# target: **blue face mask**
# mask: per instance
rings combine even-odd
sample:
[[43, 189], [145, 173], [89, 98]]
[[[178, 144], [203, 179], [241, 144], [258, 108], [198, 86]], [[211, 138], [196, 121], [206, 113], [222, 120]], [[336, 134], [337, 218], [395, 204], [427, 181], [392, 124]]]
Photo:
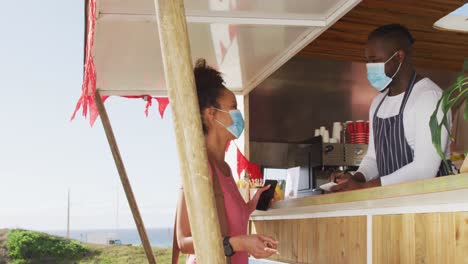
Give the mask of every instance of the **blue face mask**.
[[233, 124], [229, 126], [227, 126], [221, 122], [215, 119], [219, 124], [226, 128], [229, 132], [235, 136], [235, 138], [239, 138], [241, 135], [244, 129], [244, 121], [242, 115], [242, 114], [238, 109], [234, 110], [226, 111], [221, 109], [215, 108], [217, 110], [226, 113], [230, 114]]
[[402, 64], [400, 63], [397, 70], [393, 75], [392, 77], [388, 77], [385, 73], [385, 64], [393, 58], [397, 53], [396, 51], [386, 62], [378, 63], [368, 63], [366, 64], [367, 70], [367, 77], [372, 86], [378, 90], [380, 92], [382, 92], [392, 81], [394, 77], [398, 72]]

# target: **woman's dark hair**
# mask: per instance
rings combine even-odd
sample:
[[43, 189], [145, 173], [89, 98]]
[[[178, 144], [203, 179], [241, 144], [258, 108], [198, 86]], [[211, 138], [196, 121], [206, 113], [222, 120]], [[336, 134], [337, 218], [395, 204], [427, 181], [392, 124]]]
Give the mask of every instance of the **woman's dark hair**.
[[[221, 93], [224, 88], [225, 90], [224, 81], [221, 73], [212, 67], [207, 64], [205, 59], [198, 59], [195, 64], [194, 71], [197, 93], [199, 105], [200, 113], [203, 113], [204, 110], [209, 107], [215, 107], [219, 108], [217, 100]], [[202, 119], [203, 130], [206, 135], [207, 129]]]

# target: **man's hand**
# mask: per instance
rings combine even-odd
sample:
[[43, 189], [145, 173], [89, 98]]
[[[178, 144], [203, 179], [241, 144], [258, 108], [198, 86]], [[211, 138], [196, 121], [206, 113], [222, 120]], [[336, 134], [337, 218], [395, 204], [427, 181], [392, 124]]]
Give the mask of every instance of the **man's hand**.
[[353, 179], [351, 178], [345, 182], [339, 184], [335, 186], [331, 187], [330, 191], [335, 192], [348, 191], [353, 190], [366, 188], [364, 183], [356, 181]]
[[330, 182], [334, 182], [338, 184], [344, 183], [345, 182], [349, 180], [352, 176], [350, 173], [346, 172], [342, 172], [336, 171], [338, 172], [334, 172], [330, 175], [329, 180]]
[[353, 177], [347, 181], [338, 185], [331, 187], [331, 191], [334, 192], [348, 191], [360, 189], [375, 187], [381, 186], [381, 183], [380, 178], [375, 179], [368, 182], [364, 182], [357, 180]]

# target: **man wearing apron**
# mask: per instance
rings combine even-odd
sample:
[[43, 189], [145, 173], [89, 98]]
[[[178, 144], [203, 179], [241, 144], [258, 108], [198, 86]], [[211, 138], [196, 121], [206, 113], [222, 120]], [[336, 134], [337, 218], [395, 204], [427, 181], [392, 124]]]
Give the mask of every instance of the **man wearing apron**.
[[[370, 108], [370, 132], [368, 152], [362, 162], [357, 172], [352, 176], [346, 173], [336, 174], [331, 178], [339, 184], [333, 187], [331, 191], [343, 191], [394, 184], [439, 176], [448, 175], [448, 170], [444, 165], [432, 143], [429, 121], [438, 101], [442, 94], [442, 90], [432, 81], [419, 75], [414, 68], [412, 60], [412, 47], [414, 40], [409, 31], [401, 25], [393, 24], [380, 27], [369, 34], [368, 40], [365, 51], [367, 60], [367, 77], [372, 86], [381, 93], [374, 98]], [[444, 130], [442, 134], [442, 147], [449, 156], [449, 144], [448, 133]], [[439, 119], [443, 113], [439, 112]]]

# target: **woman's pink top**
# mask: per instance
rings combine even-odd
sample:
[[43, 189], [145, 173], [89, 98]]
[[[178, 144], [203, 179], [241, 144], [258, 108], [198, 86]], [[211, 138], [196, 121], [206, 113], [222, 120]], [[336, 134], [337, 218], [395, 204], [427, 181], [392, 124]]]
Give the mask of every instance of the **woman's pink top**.
[[[234, 237], [232, 236], [247, 235], [248, 222], [250, 214], [251, 213], [246, 203], [242, 197], [232, 176], [233, 175], [223, 175], [219, 169], [215, 167], [216, 173], [224, 195], [224, 203], [226, 214], [229, 230], [229, 236]], [[248, 256], [247, 252], [236, 252], [234, 256], [231, 257], [231, 264], [248, 264]], [[193, 255], [189, 255], [186, 264], [196, 264], [196, 257]], [[213, 175], [210, 167], [210, 173]]]

